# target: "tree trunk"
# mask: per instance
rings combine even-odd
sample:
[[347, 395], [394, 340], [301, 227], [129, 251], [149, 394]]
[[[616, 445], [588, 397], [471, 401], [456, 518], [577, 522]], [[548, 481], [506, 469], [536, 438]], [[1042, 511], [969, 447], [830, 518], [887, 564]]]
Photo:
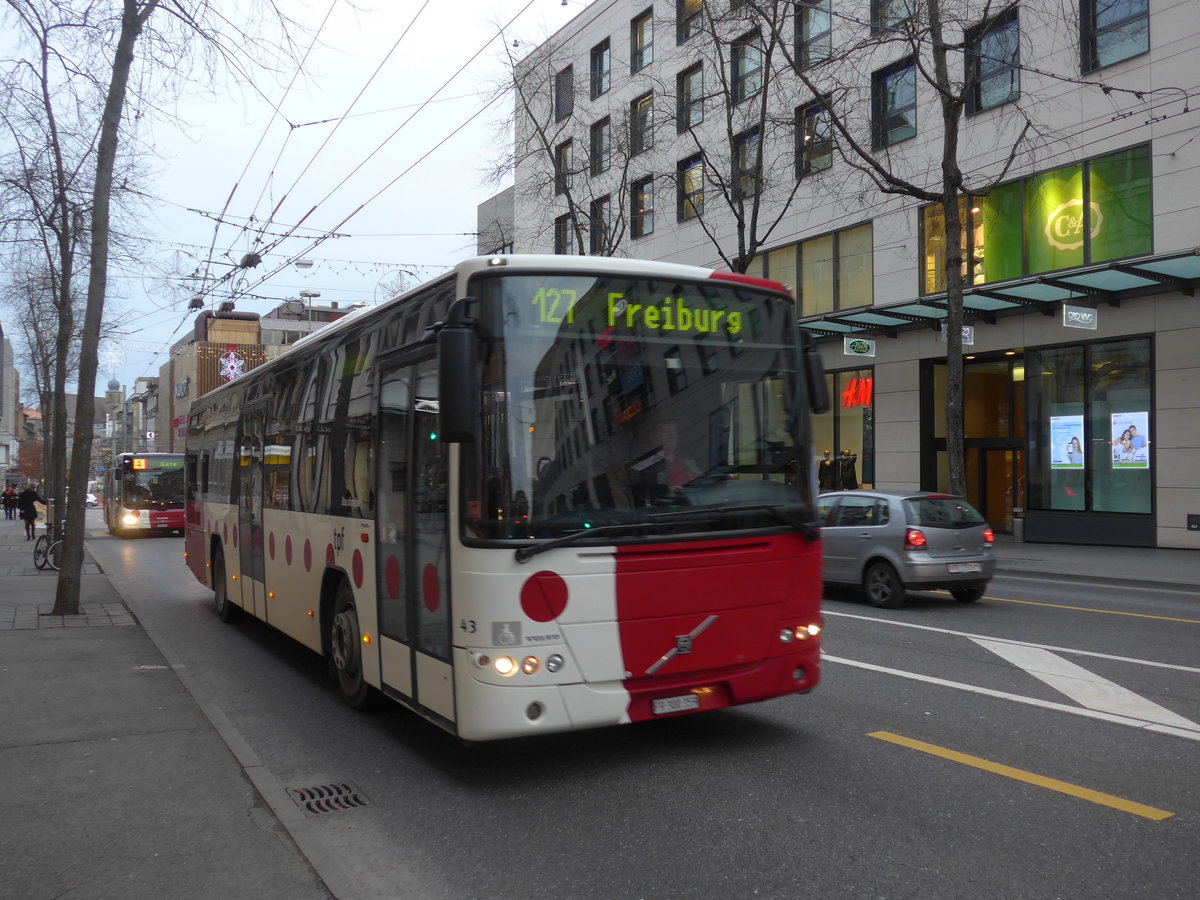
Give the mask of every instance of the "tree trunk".
[[103, 112], [96, 162], [96, 177], [93, 196], [89, 282], [79, 358], [78, 397], [74, 434], [74, 445], [70, 466], [70, 482], [77, 487], [71, 491], [66, 509], [67, 527], [53, 615], [78, 615], [79, 608], [83, 546], [86, 490], [77, 488], [88, 483], [93, 432], [95, 380], [98, 361], [98, 346], [106, 293], [111, 191], [119, 136], [119, 130], [136, 43], [146, 21], [159, 4], [159, 0], [147, 0], [139, 6], [138, 0], [124, 0], [120, 35], [114, 57], [112, 75]]

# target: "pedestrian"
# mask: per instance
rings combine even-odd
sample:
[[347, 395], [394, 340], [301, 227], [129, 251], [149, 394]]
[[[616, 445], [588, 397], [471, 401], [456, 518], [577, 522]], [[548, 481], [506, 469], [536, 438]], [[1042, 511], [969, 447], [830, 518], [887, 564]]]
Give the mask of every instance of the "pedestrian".
[[6, 486], [6, 488], [2, 495], [5, 518], [12, 521], [16, 516], [16, 509], [17, 493], [11, 483]]
[[37, 513], [36, 503], [43, 502], [33, 484], [29, 483], [17, 498], [17, 505], [21, 518], [25, 524], [26, 539], [31, 540], [35, 538]]

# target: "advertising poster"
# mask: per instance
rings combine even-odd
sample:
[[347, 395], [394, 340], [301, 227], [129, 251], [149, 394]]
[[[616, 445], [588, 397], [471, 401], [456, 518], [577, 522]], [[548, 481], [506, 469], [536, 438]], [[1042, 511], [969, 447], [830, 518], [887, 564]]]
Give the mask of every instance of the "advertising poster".
[[1149, 443], [1148, 412], [1144, 411], [1111, 413], [1112, 451], [1112, 465], [1114, 469], [1149, 469]]
[[1067, 415], [1065, 416], [1052, 416], [1050, 420], [1050, 464], [1052, 469], [1083, 469], [1085, 462], [1083, 438], [1083, 415]]

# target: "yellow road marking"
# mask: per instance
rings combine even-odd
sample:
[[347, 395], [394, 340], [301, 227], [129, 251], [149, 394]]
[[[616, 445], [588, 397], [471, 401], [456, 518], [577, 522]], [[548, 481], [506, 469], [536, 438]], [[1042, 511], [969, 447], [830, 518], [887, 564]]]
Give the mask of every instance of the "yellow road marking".
[[1075, 611], [1080, 611], [1121, 616], [1134, 617], [1162, 621], [1200, 625], [1200, 620], [1196, 620], [1108, 610], [1032, 601], [1025, 601], [1005, 598], [987, 597], [985, 599], [1017, 604], [1040, 606]]
[[1170, 812], [1026, 771], [887, 732], [873, 732], [868, 736], [1027, 783], [1156, 821], [1162, 821], [1175, 815]]

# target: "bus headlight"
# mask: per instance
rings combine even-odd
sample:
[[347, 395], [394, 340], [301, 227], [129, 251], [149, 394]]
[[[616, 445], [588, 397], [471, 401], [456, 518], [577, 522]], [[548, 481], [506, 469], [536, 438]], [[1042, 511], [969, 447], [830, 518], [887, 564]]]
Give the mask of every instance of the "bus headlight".
[[132, 510], [124, 513], [121, 518], [122, 524], [130, 526], [137, 525], [140, 519], [140, 512], [136, 510]]
[[497, 673], [502, 676], [511, 676], [517, 672], [517, 661], [511, 657], [506, 656], [496, 657], [493, 663], [494, 668]]

